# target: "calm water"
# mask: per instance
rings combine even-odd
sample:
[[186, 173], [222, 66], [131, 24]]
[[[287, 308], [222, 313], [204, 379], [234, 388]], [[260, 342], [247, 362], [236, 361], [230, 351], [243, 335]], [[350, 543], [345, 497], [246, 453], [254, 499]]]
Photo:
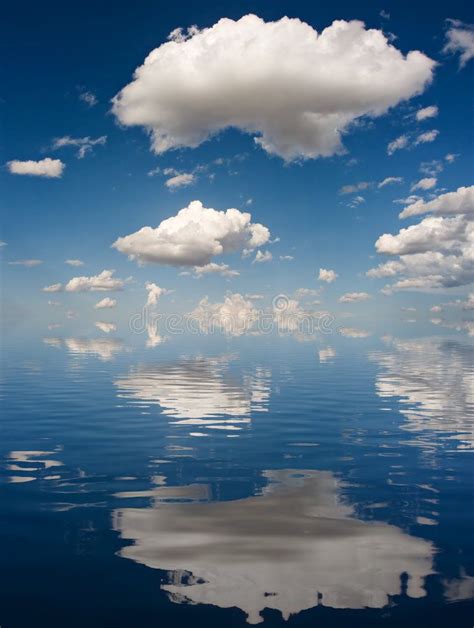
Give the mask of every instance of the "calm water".
[[474, 398], [472, 341], [459, 334], [448, 337], [395, 339], [333, 338], [316, 342], [298, 342], [293, 338], [176, 338], [152, 349], [113, 338], [38, 338], [4, 350], [0, 488], [2, 585], [0, 589], [0, 624], [2, 628], [85, 626], [242, 626], [264, 622], [268, 626], [437, 626], [470, 627], [474, 624], [473, 454]]

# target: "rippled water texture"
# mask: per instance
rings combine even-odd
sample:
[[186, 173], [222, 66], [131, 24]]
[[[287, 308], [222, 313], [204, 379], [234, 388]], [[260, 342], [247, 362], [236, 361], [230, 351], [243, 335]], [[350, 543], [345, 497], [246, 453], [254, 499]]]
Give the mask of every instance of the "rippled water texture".
[[270, 626], [473, 626], [474, 593], [473, 492], [474, 412], [473, 345], [463, 336], [406, 339], [349, 336], [307, 343], [284, 338], [185, 339], [141, 349], [119, 339], [48, 337], [4, 352], [0, 488], [2, 585], [0, 592], [0, 624], [3, 628], [48, 626], [242, 626], [261, 623]]

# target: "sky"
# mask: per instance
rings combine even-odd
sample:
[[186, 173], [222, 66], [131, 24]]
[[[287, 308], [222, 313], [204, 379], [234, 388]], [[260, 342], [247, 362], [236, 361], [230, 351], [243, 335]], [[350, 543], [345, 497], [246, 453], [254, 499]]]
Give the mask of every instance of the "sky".
[[10, 64], [4, 75], [0, 104], [2, 111], [1, 179], [3, 204], [1, 234], [3, 318], [10, 327], [32, 325], [108, 333], [116, 329], [95, 326], [96, 321], [122, 326], [146, 304], [182, 313], [248, 312], [260, 305], [275, 310], [275, 296], [284, 294], [294, 311], [330, 311], [351, 330], [352, 319], [369, 331], [380, 319], [413, 322], [420, 328], [449, 325], [474, 333], [466, 319], [473, 308], [473, 118], [474, 18], [467, 3], [388, 2], [378, 3], [190, 2], [173, 6], [160, 1], [110, 4], [85, 1], [73, 7], [55, 2], [8, 6], [2, 45]]

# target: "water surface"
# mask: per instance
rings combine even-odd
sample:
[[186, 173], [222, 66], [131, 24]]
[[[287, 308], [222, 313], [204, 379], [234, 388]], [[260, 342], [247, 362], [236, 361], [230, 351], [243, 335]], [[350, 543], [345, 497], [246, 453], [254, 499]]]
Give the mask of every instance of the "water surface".
[[4, 351], [2, 392], [1, 497], [2, 581], [0, 615], [1, 626], [244, 626], [248, 624], [314, 626], [472, 626], [474, 590], [473, 496], [474, 400], [472, 340], [461, 334], [421, 338], [370, 338], [350, 334], [307, 342], [292, 338], [180, 338], [149, 348], [117, 337], [40, 337]]

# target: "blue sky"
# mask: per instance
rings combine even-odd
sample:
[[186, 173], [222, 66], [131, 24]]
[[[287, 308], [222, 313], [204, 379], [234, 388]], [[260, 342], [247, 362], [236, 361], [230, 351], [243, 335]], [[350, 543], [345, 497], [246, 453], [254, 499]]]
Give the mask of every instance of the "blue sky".
[[[393, 234], [428, 217], [428, 213], [400, 221], [399, 214], [409, 203], [393, 202], [416, 194], [425, 203], [472, 184], [473, 142], [472, 109], [474, 59], [460, 65], [461, 50], [443, 51], [448, 29], [472, 33], [473, 17], [466, 2], [451, 2], [448, 6], [423, 2], [374, 4], [285, 2], [190, 2], [176, 6], [155, 2], [101, 4], [85, 2], [73, 8], [57, 3], [9, 6], [5, 11], [13, 26], [2, 37], [10, 65], [4, 80], [1, 106], [3, 110], [2, 188], [5, 209], [2, 221], [2, 276], [5, 318], [12, 322], [34, 319], [44, 325], [58, 316], [46, 302], [54, 298], [77, 313], [84, 328], [97, 317], [92, 305], [108, 295], [118, 301], [112, 318], [124, 320], [146, 300], [145, 282], [150, 281], [174, 292], [161, 299], [163, 306], [189, 312], [203, 296], [221, 302], [226, 292], [245, 294], [258, 293], [270, 299], [277, 293], [293, 294], [300, 287], [320, 290], [321, 308], [351, 312], [371, 320], [380, 315], [400, 317], [400, 307], [417, 307], [426, 326], [431, 306], [456, 301], [465, 302], [473, 288], [468, 270], [450, 286], [418, 282], [415, 290], [396, 290], [387, 295], [380, 292], [389, 279], [366, 277], [366, 271], [399, 256], [376, 254], [375, 243], [382, 234]], [[228, 127], [196, 146], [153, 152], [145, 124], [121, 125], [110, 100], [133, 80], [133, 72], [153, 49], [161, 47], [175, 28], [196, 25], [200, 30], [214, 26], [223, 16], [236, 21], [251, 12], [266, 22], [281, 20], [284, 15], [301, 20], [319, 32], [337, 20], [362, 20], [366, 28], [384, 31], [390, 44], [404, 55], [416, 49], [435, 62], [430, 83], [411, 96], [401, 97], [382, 115], [357, 115], [342, 133], [344, 153], [313, 158], [302, 155], [290, 160], [259, 147], [252, 138], [260, 133], [259, 120], [272, 105], [272, 97], [256, 104], [255, 133]], [[211, 259], [241, 273], [231, 279], [213, 272], [197, 278], [192, 267], [151, 262], [142, 267], [110, 245], [147, 225], [155, 227], [195, 200], [218, 211], [234, 208], [251, 214], [251, 221], [268, 227], [272, 237], [244, 257], [241, 248]], [[127, 280], [120, 292], [71, 291], [45, 294], [42, 288], [80, 276], [94, 277], [105, 269], [115, 269], [115, 276]], [[15, 174], [10, 162], [41, 161], [47, 158], [62, 161], [64, 169], [60, 178]], [[79, 146], [53, 147], [56, 138], [104, 138], [78, 159]], [[171, 190], [165, 183], [177, 174], [193, 174], [194, 183]], [[347, 304], [338, 303], [342, 294], [369, 293], [369, 300]], [[338, 276], [331, 284], [318, 280], [319, 268], [334, 270]], [[405, 136], [407, 146], [388, 155], [388, 143]], [[258, 250], [271, 252], [272, 261], [252, 263]], [[434, 106], [436, 114], [417, 121], [416, 112]], [[292, 126], [292, 112], [288, 110], [277, 124]], [[212, 117], [215, 98], [210, 92], [205, 114]], [[21, 260], [42, 260], [36, 267], [9, 263]], [[416, 141], [423, 133], [438, 132], [432, 141]], [[442, 316], [460, 316], [455, 307], [448, 306]], [[68, 258], [85, 262], [78, 268], [63, 263]], [[387, 72], [387, 91], [399, 74]], [[230, 102], [243, 92], [229, 88]], [[336, 49], [331, 62], [343, 66]], [[349, 193], [340, 193], [344, 186], [360, 186]], [[292, 41], [283, 34], [283, 46], [287, 41], [291, 58]], [[379, 187], [390, 176], [401, 180]], [[159, 86], [163, 77], [158, 74], [151, 79]], [[344, 93], [336, 106], [344, 109]], [[427, 187], [414, 188], [423, 178]], [[201, 67], [202, 80], [210, 79]]]

